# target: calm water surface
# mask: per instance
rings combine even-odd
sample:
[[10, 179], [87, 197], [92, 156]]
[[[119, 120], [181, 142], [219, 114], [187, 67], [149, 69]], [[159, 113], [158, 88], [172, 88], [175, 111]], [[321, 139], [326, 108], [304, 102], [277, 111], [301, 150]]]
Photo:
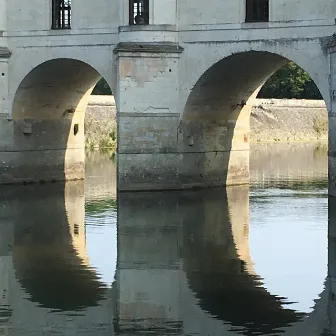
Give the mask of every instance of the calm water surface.
[[333, 335], [327, 332], [334, 329], [333, 310], [327, 278], [328, 252], [328, 234], [327, 157], [325, 147], [316, 145], [278, 145], [256, 145], [251, 152], [251, 186], [212, 190], [160, 193], [121, 193], [117, 205], [115, 187], [115, 165], [108, 155], [90, 154], [87, 159], [87, 181], [52, 185], [2, 188], [0, 210], [0, 335], [189, 335], [320, 335]]

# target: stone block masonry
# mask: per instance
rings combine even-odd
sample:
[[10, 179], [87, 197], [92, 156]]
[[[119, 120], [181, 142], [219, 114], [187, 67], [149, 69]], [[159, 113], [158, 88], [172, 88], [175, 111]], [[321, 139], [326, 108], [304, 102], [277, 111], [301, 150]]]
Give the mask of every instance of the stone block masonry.
[[[71, 12], [71, 27], [55, 27], [50, 3], [38, 0], [33, 3], [16, 0], [5, 0], [0, 18], [3, 35], [0, 39], [1, 46], [10, 52], [0, 57], [1, 114], [0, 183], [20, 183], [84, 178], [85, 161], [84, 132], [84, 116], [87, 100], [98, 80], [103, 76], [115, 94], [117, 110], [117, 178], [119, 191], [221, 186], [249, 183], [249, 142], [254, 141], [301, 140], [307, 138], [303, 130], [297, 131], [302, 122], [290, 122], [289, 113], [283, 128], [287, 128], [285, 134], [274, 132], [281, 122], [266, 109], [252, 115], [252, 129], [258, 127], [258, 136], [254, 138], [250, 131], [251, 109], [257, 91], [270, 76], [287, 62], [292, 61], [309, 74], [324, 98], [329, 115], [329, 149], [330, 193], [336, 195], [336, 143], [335, 130], [336, 65], [335, 11], [334, 0], [310, 1], [309, 6], [305, 3], [293, 3], [278, 0], [274, 2], [261, 22], [249, 22], [245, 1], [216, 0], [205, 8], [199, 0], [166, 1], [164, 5], [150, 1], [145, 25], [131, 24], [132, 9], [127, 1], [98, 0], [88, 4], [73, 0]], [[325, 129], [325, 122], [317, 118], [313, 126], [320, 138]], [[96, 138], [101, 131], [97, 122], [92, 137]], [[266, 126], [256, 122], [268, 118]], [[91, 107], [98, 112], [102, 106]]]

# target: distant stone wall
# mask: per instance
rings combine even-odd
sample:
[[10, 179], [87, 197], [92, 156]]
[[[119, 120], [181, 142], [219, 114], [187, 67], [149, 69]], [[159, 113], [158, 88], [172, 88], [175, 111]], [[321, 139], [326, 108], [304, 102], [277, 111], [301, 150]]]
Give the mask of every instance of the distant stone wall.
[[96, 117], [97, 114], [99, 114], [101, 118], [105, 119], [106, 118], [111, 118], [115, 119], [116, 115], [116, 109], [114, 96], [96, 95], [91, 95], [90, 97], [88, 106], [86, 110], [86, 117]]
[[115, 101], [113, 96], [91, 96], [88, 106], [86, 110], [85, 121], [84, 128], [85, 126], [85, 142], [87, 147], [105, 147], [101, 145], [103, 144], [111, 143], [109, 134], [116, 128], [116, 110]]
[[[302, 141], [327, 140], [327, 111], [323, 101], [307, 100], [297, 100], [257, 99], [251, 114], [251, 123], [250, 142]], [[93, 141], [97, 142], [115, 127], [116, 113], [115, 101], [113, 96], [91, 96], [89, 104], [86, 111], [85, 125], [87, 141]]]
[[327, 140], [328, 119], [326, 107], [323, 101], [305, 100], [287, 100], [265, 99], [257, 99], [251, 114], [251, 125], [250, 142], [257, 142], [292, 141], [304, 141]]

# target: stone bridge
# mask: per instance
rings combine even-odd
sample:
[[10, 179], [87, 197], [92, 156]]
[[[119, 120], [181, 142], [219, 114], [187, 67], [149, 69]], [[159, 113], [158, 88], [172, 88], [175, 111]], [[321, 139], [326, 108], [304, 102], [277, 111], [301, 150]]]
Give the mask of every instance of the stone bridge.
[[0, 183], [6, 184], [42, 181], [81, 179], [84, 175], [84, 112], [91, 90], [102, 76], [107, 80], [116, 98], [118, 130], [118, 190], [174, 189], [247, 183], [249, 176], [249, 117], [251, 104], [259, 89], [270, 75], [290, 59], [309, 73], [323, 95], [329, 114], [329, 146], [330, 194], [336, 195], [335, 179], [336, 171], [335, 105], [336, 89], [335, 69], [336, 45], [333, 35], [335, 31], [336, 4], [334, 0], [309, 1], [259, 0], [213, 0], [210, 7], [199, 0], [169, 0], [162, 3], [151, 0], [97, 0], [90, 2], [75, 0], [36, 0], [28, 2], [1, 0], [0, 29], [1, 56], [0, 61]]

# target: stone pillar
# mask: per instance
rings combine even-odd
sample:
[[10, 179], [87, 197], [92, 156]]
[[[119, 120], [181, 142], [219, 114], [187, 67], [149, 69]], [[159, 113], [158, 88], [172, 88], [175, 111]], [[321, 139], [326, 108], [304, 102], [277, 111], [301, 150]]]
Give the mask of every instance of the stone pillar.
[[0, 31], [7, 31], [7, 0], [0, 0], [0, 6], [1, 10], [0, 15]]
[[178, 168], [179, 160], [177, 132], [179, 123], [180, 115], [178, 108], [179, 90], [179, 55], [183, 50], [175, 43], [165, 43], [161, 42], [136, 44], [131, 43], [122, 43], [115, 49], [118, 79], [116, 96], [118, 135], [118, 190], [167, 189], [179, 187], [178, 175]]
[[330, 102], [326, 104], [328, 109], [328, 142], [329, 140], [328, 149], [328, 164], [329, 186], [329, 195], [336, 196], [336, 39], [333, 37], [328, 40], [326, 47], [329, 54], [330, 68], [330, 75], [329, 79], [330, 87]]
[[47, 120], [22, 119], [20, 120], [6, 121], [9, 127], [4, 129], [11, 135], [7, 138], [11, 143], [6, 146], [0, 156], [2, 164], [0, 168], [0, 183], [7, 184], [72, 180], [79, 180], [84, 179], [85, 163], [84, 130], [83, 118], [77, 118], [78, 114], [74, 115], [65, 116], [61, 119]]
[[9, 97], [8, 80], [9, 74], [9, 69], [8, 62], [11, 54], [7, 47], [1, 47], [1, 37], [0, 39], [0, 183], [2, 183], [2, 175], [7, 175], [8, 166], [7, 162], [9, 148], [11, 148], [13, 141], [13, 124], [11, 120], [10, 114]]

